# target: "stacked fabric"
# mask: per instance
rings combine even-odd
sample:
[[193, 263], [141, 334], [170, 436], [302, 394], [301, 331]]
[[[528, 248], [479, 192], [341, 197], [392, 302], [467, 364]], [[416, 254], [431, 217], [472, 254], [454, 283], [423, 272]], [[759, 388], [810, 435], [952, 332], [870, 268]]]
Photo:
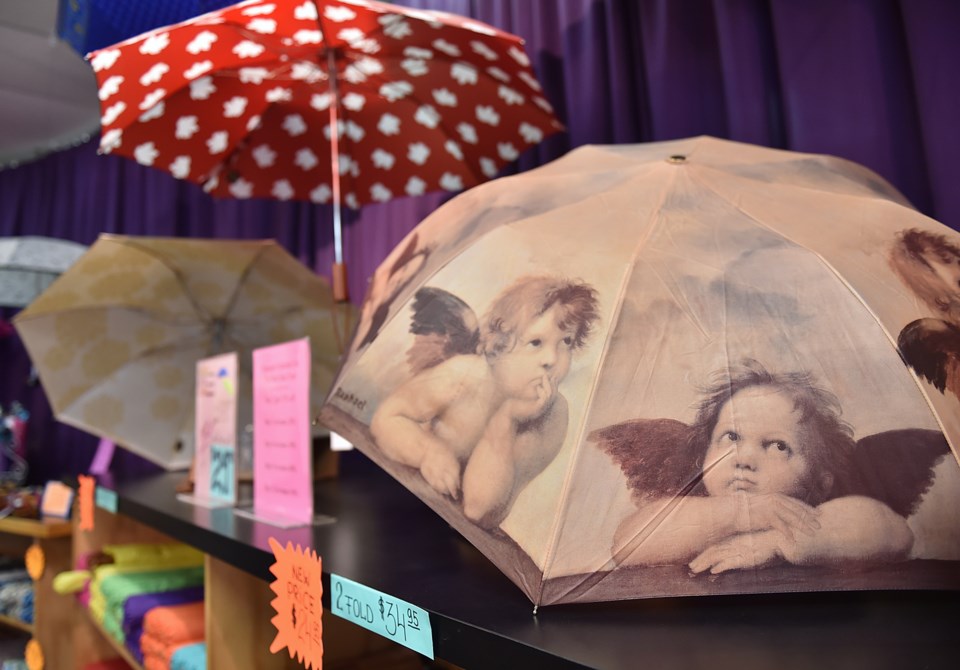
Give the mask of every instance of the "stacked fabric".
[[170, 666], [170, 670], [206, 670], [207, 665], [206, 656], [206, 643], [197, 643], [184, 645], [175, 650], [172, 656]]
[[0, 614], [21, 620], [29, 623], [33, 621], [33, 586], [32, 581], [27, 572], [21, 568], [14, 568], [0, 571]]
[[100, 622], [106, 631], [120, 643], [125, 643], [123, 623], [125, 602], [131, 597], [136, 595], [177, 590], [184, 588], [202, 586], [203, 582], [203, 567], [180, 567], [164, 570], [152, 570], [135, 567], [105, 566], [97, 569], [97, 576], [91, 581], [89, 610], [95, 619]]
[[146, 593], [132, 596], [125, 600], [122, 626], [126, 646], [137, 660], [142, 663], [143, 657], [141, 646], [141, 639], [143, 631], [144, 618], [148, 612], [157, 607], [193, 603], [203, 603], [204, 591], [203, 586], [196, 586], [157, 593]]
[[[145, 670], [171, 670], [175, 656], [180, 670], [191, 670], [196, 667], [205, 668], [206, 657], [205, 646], [202, 650], [196, 645], [204, 643], [205, 633], [205, 616], [203, 603], [191, 603], [179, 605], [162, 606], [151, 609], [144, 617], [141, 644]], [[203, 661], [200, 666], [194, 664]]]
[[[168, 544], [134, 544], [105, 546], [101, 552], [78, 557], [77, 565], [88, 569], [61, 573], [54, 579], [54, 589], [60, 593], [76, 593], [87, 606], [91, 615], [111, 637], [128, 648], [138, 660], [143, 660], [140, 642], [146, 614], [154, 607], [196, 602], [202, 610], [203, 586], [203, 554], [194, 548], [178, 543]], [[193, 643], [202, 639], [202, 633], [200, 638], [187, 640]]]

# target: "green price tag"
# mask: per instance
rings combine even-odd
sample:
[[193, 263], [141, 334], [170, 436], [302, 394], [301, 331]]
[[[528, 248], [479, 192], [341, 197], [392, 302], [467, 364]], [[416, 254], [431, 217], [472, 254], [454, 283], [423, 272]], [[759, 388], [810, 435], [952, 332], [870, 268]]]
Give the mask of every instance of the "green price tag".
[[209, 492], [211, 498], [232, 502], [236, 501], [235, 449], [233, 446], [214, 443], [211, 447], [210, 481]]
[[97, 507], [104, 509], [114, 514], [117, 514], [118, 504], [118, 498], [116, 492], [97, 486], [95, 490], [95, 503]]
[[331, 589], [330, 601], [332, 613], [405, 646], [429, 658], [434, 659], [432, 632], [429, 615], [425, 610], [399, 599], [331, 573], [330, 577]]

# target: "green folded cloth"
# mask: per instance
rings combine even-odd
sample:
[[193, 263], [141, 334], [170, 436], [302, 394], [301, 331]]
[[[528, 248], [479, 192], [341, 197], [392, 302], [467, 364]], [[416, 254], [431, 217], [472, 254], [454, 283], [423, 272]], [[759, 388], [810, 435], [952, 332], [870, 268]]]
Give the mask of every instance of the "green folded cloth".
[[146, 593], [156, 593], [194, 586], [203, 585], [204, 567], [194, 567], [149, 571], [115, 571], [101, 579], [97, 579], [97, 584], [92, 588], [89, 607], [92, 614], [116, 640], [124, 643], [124, 635], [122, 625], [124, 603], [129, 597]]

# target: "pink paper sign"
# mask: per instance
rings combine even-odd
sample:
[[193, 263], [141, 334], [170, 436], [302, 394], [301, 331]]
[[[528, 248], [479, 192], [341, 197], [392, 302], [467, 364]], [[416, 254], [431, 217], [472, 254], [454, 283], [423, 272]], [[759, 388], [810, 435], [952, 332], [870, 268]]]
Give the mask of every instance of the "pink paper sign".
[[309, 405], [311, 357], [308, 338], [253, 350], [254, 476], [254, 511], [256, 515], [311, 523], [313, 515], [313, 502]]
[[195, 444], [195, 495], [199, 498], [236, 503], [236, 434], [237, 412], [238, 357], [235, 351], [198, 361], [196, 369]]

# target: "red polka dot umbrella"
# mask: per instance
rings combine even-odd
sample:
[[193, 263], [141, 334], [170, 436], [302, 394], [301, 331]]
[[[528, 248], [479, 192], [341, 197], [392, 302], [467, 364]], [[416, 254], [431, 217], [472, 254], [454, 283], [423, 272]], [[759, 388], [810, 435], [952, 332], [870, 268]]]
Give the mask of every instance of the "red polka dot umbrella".
[[211, 195], [238, 198], [262, 197], [334, 204], [337, 272], [344, 277], [339, 230], [340, 203], [353, 207], [436, 190], [459, 191], [488, 179], [527, 148], [562, 128], [540, 88], [520, 38], [473, 20], [441, 12], [409, 9], [365, 0], [251, 0], [147, 33], [88, 55], [97, 77], [102, 111], [101, 152], [122, 154], [202, 185]]

